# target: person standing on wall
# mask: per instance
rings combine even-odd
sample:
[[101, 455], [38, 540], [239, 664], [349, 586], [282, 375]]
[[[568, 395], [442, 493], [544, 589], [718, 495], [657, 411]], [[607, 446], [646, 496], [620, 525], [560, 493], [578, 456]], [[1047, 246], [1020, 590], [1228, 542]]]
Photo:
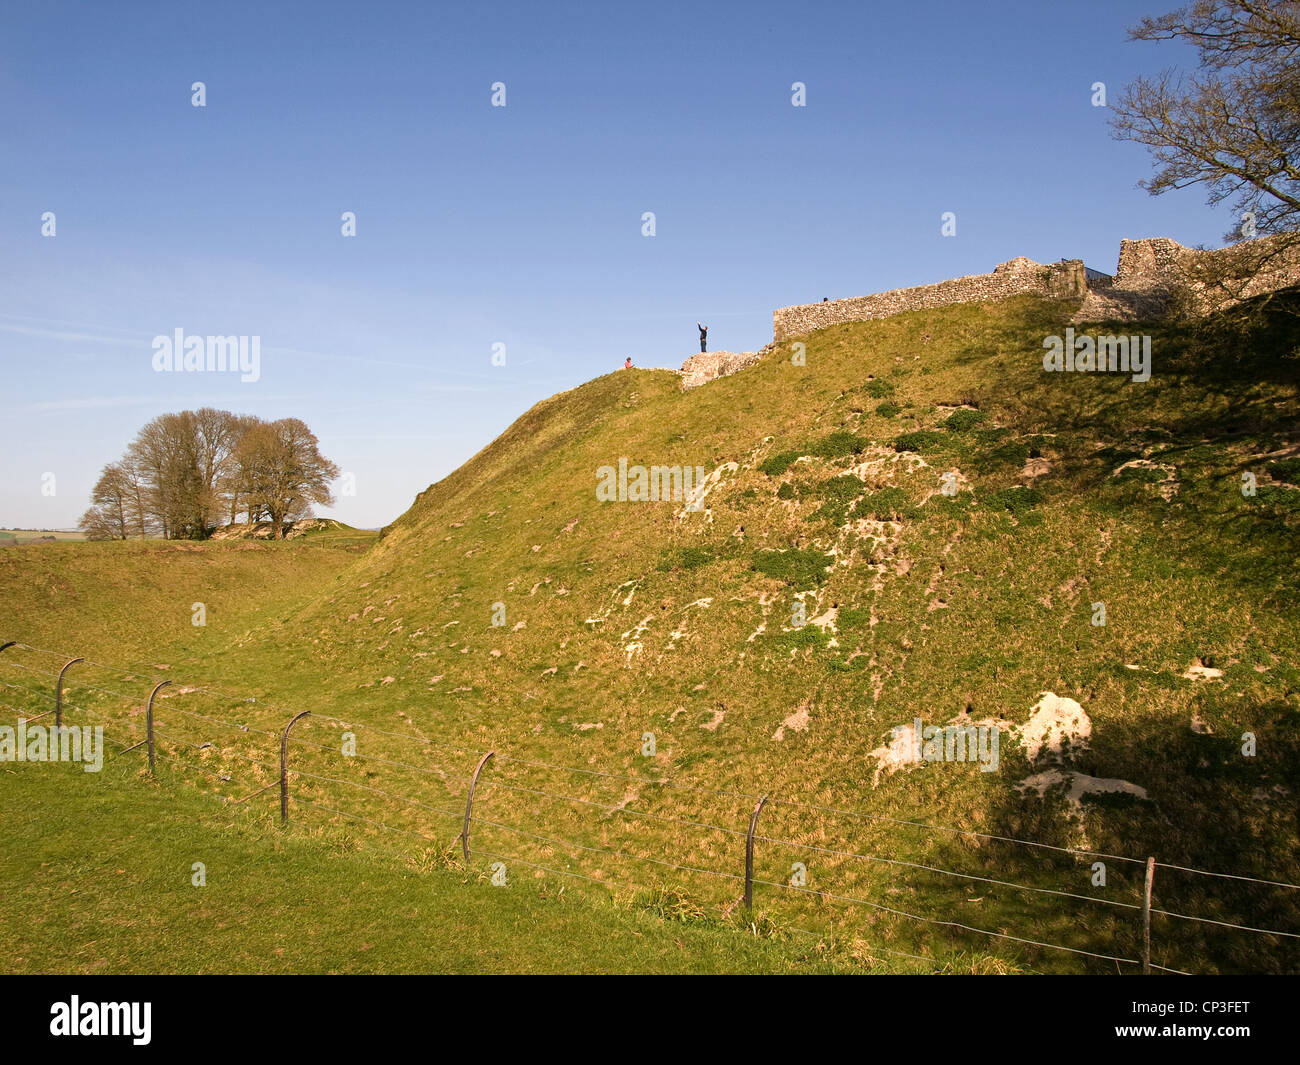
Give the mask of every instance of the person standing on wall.
[[700, 343], [700, 352], [706, 352], [707, 344], [707, 334], [708, 328], [697, 322], [697, 327], [699, 331]]

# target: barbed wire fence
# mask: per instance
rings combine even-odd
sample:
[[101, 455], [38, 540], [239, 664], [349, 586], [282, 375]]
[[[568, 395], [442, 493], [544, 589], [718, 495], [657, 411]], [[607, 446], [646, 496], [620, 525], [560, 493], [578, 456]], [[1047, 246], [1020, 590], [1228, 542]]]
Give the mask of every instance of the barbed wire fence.
[[[1288, 882], [1121, 855], [648, 776], [552, 763], [504, 752], [435, 742], [415, 730], [400, 732], [356, 719], [290, 709], [262, 699], [150, 677], [145, 673], [10, 641], [0, 646], [0, 707], [31, 724], [53, 715], [55, 728], [74, 715], [102, 725], [118, 759], [145, 747], [151, 773], [156, 761], [209, 778], [223, 802], [240, 806], [279, 788], [281, 822], [289, 823], [291, 806], [310, 810], [336, 821], [426, 843], [425, 859], [453, 865], [455, 850], [470, 873], [476, 857], [492, 860], [489, 880], [503, 885], [510, 867], [602, 887], [622, 898], [642, 894], [668, 917], [704, 916], [712, 905], [724, 918], [741, 917], [756, 934], [760, 919], [766, 928], [834, 941], [837, 917], [868, 958], [880, 953], [939, 966], [944, 960], [865, 941], [863, 929], [829, 904], [844, 904], [882, 938], [905, 926], [944, 937], [943, 946], [994, 941], [1133, 971], [1191, 975], [1188, 970], [1152, 960], [1152, 918], [1238, 934], [1300, 941], [1300, 932], [1154, 906], [1155, 873], [1253, 886], [1278, 894], [1300, 891]], [[873, 881], [877, 870], [919, 877], [933, 893], [963, 885], [1005, 890], [1025, 899], [1051, 898], [1095, 908], [1097, 928], [1079, 920], [1074, 944], [912, 911], [915, 906], [864, 897], [853, 885], [862, 880], [887, 896], [917, 891], [912, 881]], [[983, 847], [998, 846], [1072, 865], [1114, 862], [1143, 877], [1130, 902], [883, 854], [901, 831]], [[151, 684], [148, 697], [77, 680], [78, 699], [65, 704], [65, 681], [76, 665]], [[828, 845], [826, 826], [842, 820], [880, 830], [882, 846], [861, 850]], [[249, 714], [276, 715], [285, 725], [275, 730], [177, 705], [197, 695]], [[819, 882], [841, 873], [833, 888], [808, 885], [808, 861], [794, 861], [785, 880], [754, 874], [757, 853], [771, 870], [793, 855], [819, 861]], [[357, 731], [420, 750], [401, 758], [357, 750]], [[791, 830], [781, 835], [757, 831], [764, 813], [792, 815]], [[664, 811], [633, 806], [649, 792], [672, 795], [677, 804]], [[802, 918], [823, 916], [829, 929], [809, 931], [789, 921], [788, 901]], [[579, 784], [622, 787], [622, 799], [581, 791]], [[349, 810], [347, 796], [360, 794], [380, 809]], [[754, 888], [766, 889], [768, 910], [754, 914]], [[19, 660], [14, 651], [46, 656], [42, 667]], [[668, 840], [650, 830], [662, 826], [680, 834]], [[1297, 913], [1292, 894], [1280, 912]], [[319, 729], [334, 742], [310, 737]]]

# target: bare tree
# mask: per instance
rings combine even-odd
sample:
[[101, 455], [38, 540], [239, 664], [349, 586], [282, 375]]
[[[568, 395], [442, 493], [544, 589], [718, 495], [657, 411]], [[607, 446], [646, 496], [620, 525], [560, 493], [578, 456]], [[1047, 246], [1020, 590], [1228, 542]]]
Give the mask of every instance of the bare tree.
[[[108, 464], [104, 467], [92, 490], [92, 506], [82, 518], [82, 527], [92, 539], [127, 539], [131, 532], [133, 515], [132, 509], [133, 493], [128, 472], [121, 462]], [[96, 534], [91, 536], [92, 529]]]
[[192, 413], [192, 427], [197, 475], [196, 497], [193, 501], [196, 521], [202, 527], [205, 538], [209, 528], [219, 523], [224, 509], [221, 488], [224, 476], [231, 464], [231, 456], [246, 426], [240, 423], [244, 421], [228, 411], [203, 408]]
[[1129, 31], [1130, 39], [1148, 41], [1178, 40], [1197, 49], [1200, 70], [1189, 77], [1168, 69], [1153, 79], [1137, 77], [1114, 105], [1111, 129], [1116, 137], [1147, 145], [1157, 167], [1154, 177], [1138, 183], [1153, 195], [1197, 185], [1205, 187], [1212, 206], [1232, 199], [1237, 221], [1224, 239], [1234, 243], [1261, 237], [1271, 238], [1252, 244], [1241, 243], [1225, 253], [1199, 262], [1187, 279], [1202, 309], [1217, 309], [1276, 285], [1252, 284], [1255, 279], [1292, 277], [1300, 252], [1300, 94], [1300, 3], [1295, 0], [1199, 0], [1163, 16], [1145, 18]]
[[180, 415], [166, 414], [153, 419], [140, 430], [128, 449], [128, 456], [137, 466], [147, 487], [145, 492], [146, 506], [154, 518], [164, 538], [180, 538], [186, 535], [185, 503], [186, 457]]
[[152, 525], [145, 498], [148, 488], [142, 479], [140, 470], [134, 458], [129, 455], [104, 467], [92, 490], [92, 506], [82, 518], [83, 527], [89, 534], [90, 530], [85, 523], [92, 525], [97, 533], [106, 533], [90, 537], [97, 539], [124, 539], [147, 536]]
[[244, 479], [238, 457], [238, 444], [247, 432], [262, 421], [256, 417], [247, 415], [230, 415], [229, 427], [232, 440], [226, 459], [219, 467], [213, 486], [215, 494], [223, 501], [229, 524], [236, 523], [240, 511], [249, 510], [248, 519], [251, 523], [256, 518], [244, 496]]
[[116, 465], [120, 468], [124, 501], [125, 516], [130, 535], [144, 538], [156, 531], [156, 525], [148, 509], [146, 498], [149, 489], [139, 464], [129, 451]]
[[307, 515], [313, 503], [328, 505], [333, 502], [328, 483], [339, 475], [338, 467], [320, 454], [318, 440], [300, 419], [289, 418], [270, 423], [259, 423], [250, 428], [241, 439], [235, 454], [243, 493], [250, 508], [250, 517], [256, 507], [267, 513], [273, 525], [275, 538], [282, 540], [286, 523]]
[[85, 534], [88, 540], [99, 541], [122, 539], [111, 515], [101, 506], [96, 505], [89, 508], [80, 519], [78, 526]]
[[1294, 231], [1300, 221], [1300, 4], [1291, 0], [1199, 0], [1162, 17], [1147, 18], [1128, 32], [1132, 40], [1180, 40], [1197, 48], [1201, 73], [1187, 77], [1167, 69], [1154, 79], [1136, 78], [1115, 105], [1112, 126], [1116, 137], [1146, 144], [1159, 168], [1154, 177], [1139, 184], [1154, 195], [1199, 184], [1207, 188], [1212, 205], [1236, 196], [1235, 210], [1243, 217], [1229, 239]]
[[155, 518], [165, 538], [206, 539], [211, 527], [219, 520], [222, 508], [217, 486], [237, 439], [233, 414], [204, 407], [200, 410], [165, 414], [154, 419], [142, 428], [128, 450], [127, 461], [137, 472], [146, 508]]

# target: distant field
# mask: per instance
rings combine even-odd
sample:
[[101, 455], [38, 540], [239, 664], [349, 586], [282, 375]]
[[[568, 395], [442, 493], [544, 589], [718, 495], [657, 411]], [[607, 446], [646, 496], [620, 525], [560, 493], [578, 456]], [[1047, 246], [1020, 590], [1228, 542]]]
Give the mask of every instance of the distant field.
[[52, 530], [9, 529], [0, 529], [0, 540], [16, 539], [20, 543], [35, 540], [46, 537], [52, 537], [61, 541], [85, 541], [85, 535], [79, 531]]

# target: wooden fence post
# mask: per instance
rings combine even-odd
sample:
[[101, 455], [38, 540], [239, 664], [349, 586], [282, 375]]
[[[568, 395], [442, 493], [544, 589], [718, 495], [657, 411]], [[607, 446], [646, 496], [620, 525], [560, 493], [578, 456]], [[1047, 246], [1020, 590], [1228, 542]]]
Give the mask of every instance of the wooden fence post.
[[767, 796], [765, 795], [760, 798], [751, 815], [746, 841], [744, 904], [747, 911], [752, 913], [754, 837], [759, 816], [767, 800]]
[[158, 683], [152, 691], [149, 697], [147, 706], [146, 725], [147, 730], [146, 737], [149, 767], [151, 776], [154, 772], [155, 764], [155, 746], [153, 720], [153, 710], [155, 697], [161, 688], [171, 684], [171, 680], [165, 680]]
[[288, 797], [287, 756], [287, 744], [290, 730], [295, 722], [306, 716], [310, 716], [311, 711], [303, 711], [292, 718], [283, 731], [281, 743], [281, 757], [280, 761], [281, 771], [280, 783], [281, 799], [281, 815], [282, 823], [288, 823]]
[[467, 868], [470, 860], [469, 841], [469, 831], [474, 795], [478, 778], [487, 761], [494, 756], [494, 752], [490, 751], [482, 756], [475, 769], [470, 782], [461, 837], [464, 860]]
[[1142, 968], [1143, 974], [1151, 974], [1150, 918], [1152, 898], [1153, 883], [1155, 871], [1155, 857], [1148, 857], [1145, 870], [1142, 910]]

